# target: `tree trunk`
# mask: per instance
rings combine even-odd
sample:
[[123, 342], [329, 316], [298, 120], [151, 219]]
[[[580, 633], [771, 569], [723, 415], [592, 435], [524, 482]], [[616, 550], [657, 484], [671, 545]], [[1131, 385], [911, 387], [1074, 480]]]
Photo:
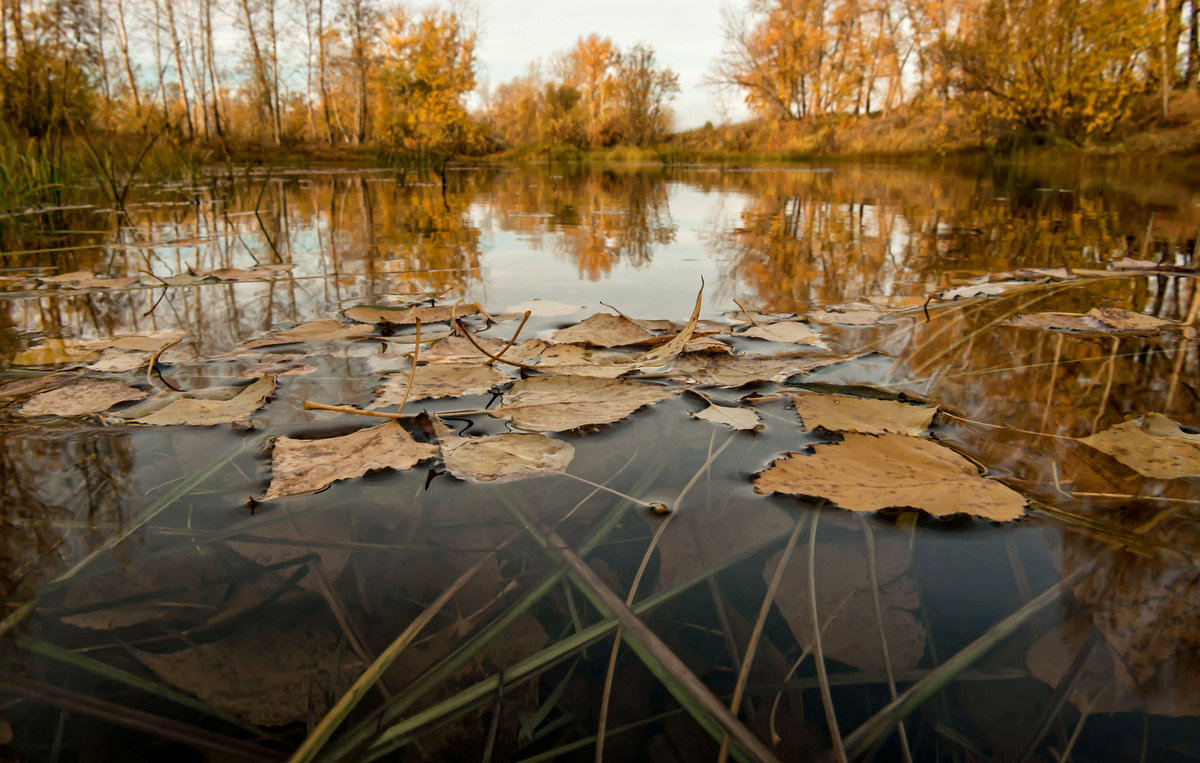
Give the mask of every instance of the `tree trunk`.
[[239, 7], [241, 8], [251, 50], [255, 77], [259, 92], [259, 104], [268, 119], [274, 122], [274, 112], [269, 81], [254, 25], [248, 0], [240, 0]]
[[136, 112], [140, 114], [141, 107], [139, 89], [133, 71], [129, 51], [129, 47], [123, 0], [117, 0], [117, 28], [120, 46], [120, 52]]
[[179, 90], [180, 102], [184, 112], [188, 139], [195, 138], [195, 128], [191, 112], [191, 108], [185, 78], [184, 62], [173, 6], [172, 0], [165, 0], [165, 6], [168, 28], [171, 38], [173, 53], [175, 59]]
[[1189, 43], [1188, 48], [1188, 56], [1185, 75], [1185, 86], [1190, 87], [1196, 87], [1200, 82], [1200, 31], [1200, 0], [1190, 0], [1190, 20], [1188, 34]]
[[221, 121], [219, 101], [220, 97], [219, 80], [216, 73], [215, 52], [213, 41], [212, 18], [212, 0], [201, 0], [203, 21], [205, 62], [211, 88], [213, 124], [216, 135], [223, 139], [225, 135]]
[[323, 0], [317, 0], [318, 74], [325, 128], [329, 145], [334, 145], [334, 135], [331, 114], [327, 76], [327, 66], [326, 43], [323, 14]]
[[268, 29], [270, 48], [270, 66], [271, 72], [269, 105], [271, 106], [273, 135], [274, 144], [277, 146], [281, 144], [281, 110], [278, 67], [277, 34], [275, 19], [275, 0], [267, 0], [268, 22]]

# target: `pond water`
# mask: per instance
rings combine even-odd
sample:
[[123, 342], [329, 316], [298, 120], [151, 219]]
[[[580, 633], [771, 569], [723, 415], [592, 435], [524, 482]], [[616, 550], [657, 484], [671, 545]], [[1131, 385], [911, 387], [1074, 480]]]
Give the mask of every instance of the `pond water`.
[[[728, 728], [735, 759], [804, 759], [830, 751], [883, 760], [1194, 760], [1200, 757], [1200, 620], [1197, 344], [1200, 182], [1187, 172], [1051, 167], [845, 165], [777, 168], [540, 166], [518, 169], [450, 166], [444, 183], [391, 170], [248, 170], [135, 186], [122, 208], [85, 189], [58, 209], [14, 210], [0, 218], [0, 467], [3, 471], [1, 742], [7, 760], [280, 758], [301, 750], [313, 759], [592, 760], [601, 727], [607, 760], [717, 759]], [[395, 413], [414, 360], [451, 367], [451, 332], [504, 341], [544, 340], [598, 312], [644, 320], [645, 345], [614, 351], [578, 349], [551, 372], [621, 377], [665, 399], [604, 418], [609, 386], [583, 397], [583, 426], [523, 424], [516, 390], [546, 376], [553, 347], [518, 343], [481, 387], [456, 396], [412, 395], [398, 424], [420, 457], [391, 469], [354, 440], [338, 458], [365, 473], [316, 490], [277, 488], [281, 437], [308, 443], [362, 431], [385, 420], [304, 407], [319, 404]], [[448, 453], [461, 438], [545, 430], [566, 462], [536, 462], [511, 480], [469, 479]], [[223, 420], [212, 427], [131, 422], [172, 398], [231, 397], [251, 384], [275, 384], [240, 412], [223, 413], [219, 399], [193, 403]], [[904, 434], [881, 435], [883, 408], [838, 427], [802, 404], [843, 410], [865, 398], [931, 414]], [[361, 305], [395, 314], [417, 301], [467, 317], [464, 330], [432, 311], [422, 325], [362, 318]], [[832, 457], [773, 493], [758, 476], [787, 462], [809, 464]], [[1029, 503], [1012, 521], [989, 520], [990, 489]], [[605, 691], [623, 601], [650, 630], [625, 633]], [[697, 417], [717, 403], [758, 421], [745, 430]], [[750, 325], [811, 329], [810, 339], [771, 341], [745, 333]], [[952, 475], [913, 450], [914, 442], [962, 458]], [[739, 377], [723, 352], [774, 357]], [[333, 468], [307, 450], [297, 480]], [[1108, 448], [1081, 441], [1133, 419]], [[336, 704], [367, 670], [353, 703]], [[93, 381], [120, 393], [101, 404]], [[723, 718], [708, 701], [738, 709]]]

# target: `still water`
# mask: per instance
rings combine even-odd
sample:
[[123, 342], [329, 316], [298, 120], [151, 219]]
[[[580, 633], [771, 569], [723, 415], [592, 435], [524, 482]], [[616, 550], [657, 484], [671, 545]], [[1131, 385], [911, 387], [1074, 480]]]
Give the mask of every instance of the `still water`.
[[[1195, 760], [1200, 754], [1200, 607], [1196, 476], [1146, 477], [1079, 439], [1152, 412], [1197, 431], [1197, 238], [1200, 184], [1182, 172], [1055, 168], [860, 166], [753, 168], [536, 166], [522, 169], [450, 167], [445, 186], [388, 170], [255, 170], [137, 187], [122, 210], [96, 195], [54, 210], [16, 210], [0, 218], [0, 457], [4, 476], [0, 578], [5, 598], [0, 737], [11, 760], [287, 758], [379, 655], [404, 647], [318, 747], [318, 759], [592, 759], [603, 717], [606, 759], [663, 761], [716, 759], [724, 731], [661, 659], [666, 649], [705, 685], [778, 760], [804, 759], [843, 746], [852, 760]], [[699, 327], [740, 353], [844, 360], [812, 371], [731, 385], [684, 381], [689, 390], [618, 421], [555, 434], [575, 449], [567, 471], [504, 484], [455, 479], [435, 458], [406, 471], [379, 469], [316, 492], [261, 501], [272, 478], [272, 440], [347, 435], [381, 420], [304, 408], [304, 401], [368, 409], [388, 373], [407, 378], [415, 327], [351, 323], [343, 311], [435, 296], [438, 305], [479, 303], [493, 319], [471, 323], [482, 336], [507, 341], [530, 309], [519, 339], [542, 338], [599, 312], [684, 323], [703, 284]], [[784, 453], [812, 453], [845, 436], [805, 425], [788, 395], [808, 389], [939, 405], [925, 433], [1031, 500], [1023, 519], [990, 523], [965, 504], [940, 518], [902, 507], [860, 515], [799, 495], [757, 494], [752, 480]], [[120, 418], [128, 402], [100, 414], [32, 415], [31, 395], [89, 380], [119, 380], [144, 393], [167, 397], [266, 377], [278, 384], [268, 402], [230, 426], [136, 426]], [[612, 610], [565, 560], [564, 547], [637, 612], [662, 643], [650, 649], [635, 637], [617, 653], [608, 703], [603, 702], [613, 643]], [[1065, 331], [1009, 324], [1022, 313], [1082, 315], [1095, 308], [1119, 308], [1169, 321], [1155, 331]], [[504, 419], [467, 413], [496, 403], [490, 393], [413, 401], [404, 410], [436, 413], [462, 437], [509, 432]], [[759, 323], [795, 313], [821, 340], [801, 347], [742, 336], [748, 312]], [[711, 402], [754, 410], [760, 425], [741, 432], [694, 417]], [[253, 346], [266, 334], [317, 321], [334, 321], [289, 342]], [[440, 438], [427, 418], [402, 422], [421, 444]], [[422, 327], [427, 342], [451, 330], [445, 320]], [[879, 715], [897, 695], [910, 703], [892, 717]], [[953, 289], [997, 283], [989, 297]]]

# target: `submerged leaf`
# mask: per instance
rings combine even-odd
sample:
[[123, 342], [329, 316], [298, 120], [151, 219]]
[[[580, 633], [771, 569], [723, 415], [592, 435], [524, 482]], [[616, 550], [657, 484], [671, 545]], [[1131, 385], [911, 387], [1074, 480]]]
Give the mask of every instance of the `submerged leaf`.
[[650, 343], [655, 341], [655, 337], [635, 322], [623, 316], [616, 316], [605, 313], [596, 313], [581, 322], [557, 331], [551, 339], [556, 344], [580, 343], [603, 347], [616, 347]]
[[[329, 696], [340, 696], [363, 666], [348, 653], [339, 660], [329, 658], [338, 648], [339, 635], [315, 620], [293, 623], [281, 623], [270, 618], [259, 618], [222, 639], [170, 653], [155, 653], [129, 648], [136, 658], [164, 680], [196, 696], [216, 708], [258, 725], [275, 726], [312, 720], [326, 712]], [[333, 680], [334, 665], [340, 674]]]
[[1086, 438], [1081, 438], [1082, 442], [1115, 458], [1122, 463], [1145, 476], [1160, 479], [1172, 479], [1186, 477], [1200, 477], [1200, 435], [1187, 433], [1167, 417], [1158, 413], [1150, 413], [1139, 419], [1129, 420]]
[[1175, 322], [1136, 312], [1118, 308], [1104, 307], [1094, 308], [1085, 315], [1051, 312], [1016, 315], [1004, 324], [1019, 327], [1049, 330], [1112, 334], [1153, 334], [1169, 326], [1179, 325]]
[[281, 437], [276, 440], [272, 458], [272, 480], [263, 500], [320, 490], [338, 480], [358, 478], [373, 470], [388, 468], [403, 471], [411, 468], [419, 461], [434, 457], [438, 451], [436, 446], [418, 442], [394, 420], [342, 436], [319, 439], [300, 439]]
[[710, 403], [709, 407], [692, 415], [697, 418], [711, 422], [728, 426], [736, 430], [752, 430], [757, 428], [759, 424], [759, 415], [749, 408], [724, 406]]
[[220, 281], [229, 281], [233, 282], [255, 280], [270, 280], [279, 274], [290, 270], [291, 265], [285, 264], [276, 264], [272, 265], [260, 265], [250, 269], [228, 268], [222, 268], [209, 271], [199, 271], [189, 267], [188, 274], [198, 279], [214, 279]]
[[466, 438], [454, 436], [443, 437], [441, 449], [443, 460], [448, 471], [460, 479], [499, 483], [563, 472], [573, 459], [575, 448], [568, 443], [538, 434], [500, 434], [480, 437]]
[[98, 275], [90, 271], [78, 271], [54, 276], [38, 276], [37, 280], [42, 283], [81, 289], [106, 288], [124, 288], [138, 283], [140, 279], [135, 277], [110, 278]]
[[[440, 364], [436, 365], [418, 365], [408, 400], [413, 401], [485, 393], [499, 383], [510, 381], [510, 377], [490, 365]], [[399, 371], [388, 376], [383, 385], [376, 390], [379, 397], [371, 407], [376, 408], [399, 404], [404, 398], [411, 371]]]
[[504, 397], [501, 407], [488, 412], [493, 416], [507, 418], [517, 427], [532, 431], [563, 431], [585, 426], [616, 422], [644, 406], [678, 395], [679, 391], [651, 384], [619, 379], [601, 379], [578, 376], [548, 376], [517, 381]]
[[551, 345], [541, 352], [541, 357], [534, 366], [539, 370], [562, 375], [573, 375], [612, 379], [638, 369], [640, 364], [627, 352], [587, 347], [570, 344]]
[[980, 476], [972, 463], [952, 450], [922, 438], [890, 433], [878, 436], [848, 432], [841, 443], [815, 445], [813, 455], [786, 454], [755, 477], [755, 491], [761, 493], [775, 492], [825, 498], [848, 510], [866, 512], [893, 507], [915, 507], [937, 516], [962, 513], [999, 521], [1008, 521], [1024, 515], [1025, 497], [998, 482]]
[[149, 394], [145, 391], [115, 380], [105, 380], [87, 379], [74, 384], [36, 394], [19, 409], [18, 413], [23, 416], [38, 416], [42, 415], [71, 416], [97, 413], [107, 410], [118, 403], [144, 399]]
[[942, 300], [949, 300], [970, 299], [979, 297], [996, 296], [1031, 287], [1039, 283], [1035, 281], [1008, 280], [965, 285], [947, 290], [937, 296]]
[[844, 431], [874, 434], [889, 432], [908, 434], [919, 434], [930, 426], [937, 407], [918, 406], [891, 400], [864, 398], [834, 394], [824, 394], [805, 390], [790, 393], [798, 413], [809, 430], [821, 427], [830, 431]]
[[820, 323], [859, 326], [872, 325], [893, 314], [889, 311], [883, 310], [874, 305], [859, 303], [853, 303], [845, 305], [834, 306], [810, 313], [809, 318]]
[[130, 423], [165, 426], [178, 425], [210, 426], [245, 421], [268, 400], [275, 390], [276, 378], [268, 375], [243, 388], [226, 388], [232, 393], [230, 397], [223, 399], [181, 396], [172, 398], [156, 410], [143, 416], [131, 411], [137, 417], [128, 419]]

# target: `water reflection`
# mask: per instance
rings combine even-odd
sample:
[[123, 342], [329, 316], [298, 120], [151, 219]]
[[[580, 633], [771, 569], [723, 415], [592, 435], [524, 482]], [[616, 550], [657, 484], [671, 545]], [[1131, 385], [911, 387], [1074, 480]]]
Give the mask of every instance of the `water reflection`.
[[[388, 172], [262, 172], [140, 188], [124, 214], [97, 206], [0, 220], [6, 268], [0, 300], [0, 383], [29, 381], [40, 369], [13, 364], [18, 352], [52, 337], [76, 342], [181, 328], [187, 341], [162, 358], [173, 380], [190, 389], [225, 382], [254, 362], [225, 353], [269, 330], [336, 316], [343, 307], [422, 292], [480, 301], [496, 314], [516, 301], [549, 297], [585, 306], [573, 316], [534, 319], [529, 332], [544, 334], [608, 301], [644, 317], [685, 318], [703, 274], [706, 318], [736, 307], [803, 313], [850, 303], [908, 307], [867, 325], [815, 324], [832, 355], [873, 354], [813, 375], [816, 381], [880, 384], [942, 405], [934, 434], [1039, 502], [1037, 516], [1016, 525], [932, 521], [899, 511], [866, 522], [826, 509], [811, 549], [822, 611], [810, 617], [808, 574], [791, 574], [777, 593], [747, 694], [747, 718], [765, 739], [775, 722], [787, 756], [829, 749], [810, 653], [814, 624], [829, 628], [834, 701], [848, 730], [892, 698], [875, 630], [878, 605], [901, 690], [1073, 571], [1100, 558], [1100, 569], [911, 718], [919, 759], [1061, 753], [1079, 723], [1077, 758], [1105, 759], [1104, 732], [1139, 740], [1143, 711], [1156, 717], [1148, 750], [1174, 750], [1181, 732], [1158, 721], [1195, 713], [1195, 480], [1147, 480], [1077, 439], [1152, 410], [1195, 428], [1200, 357], [1193, 329], [1177, 326], [1154, 335], [1082, 336], [1006, 325], [1017, 314], [1116, 306], [1195, 326], [1200, 282], [1189, 273], [1074, 279], [1126, 257], [1192, 266], [1200, 194], [1186, 180], [1038, 169], [838, 167], [831, 170], [599, 169], [553, 166], [522, 171], [452, 169], [445, 186]], [[25, 634], [195, 694], [253, 723], [290, 723], [280, 750], [293, 748], [340, 689], [464, 571], [483, 559], [482, 571], [385, 678], [383, 695], [398, 692], [559, 568], [523, 531], [524, 519], [553, 526], [575, 548], [602, 534], [590, 563], [624, 596], [660, 517], [619, 515], [617, 499], [562, 476], [496, 489], [427, 473], [377, 474], [312, 495], [260, 504], [269, 466], [254, 437], [340, 435], [359, 424], [301, 409], [307, 399], [362, 405], [384, 371], [403, 366], [382, 330], [366, 341], [278, 350], [310, 365], [305, 376], [283, 377], [254, 434], [224, 429], [108, 429], [85, 422], [29, 425], [9, 403], [0, 412], [4, 593], [45, 597]], [[790, 498], [754, 496], [747, 476], [823, 435], [803, 431], [787, 400], [758, 400], [762, 430], [732, 436], [692, 417], [702, 403], [682, 396], [601, 431], [563, 435], [579, 451], [571, 472], [619, 491], [667, 502], [694, 491], [648, 568], [645, 591], [665, 592], [721, 564], [730, 568], [646, 617], [717, 691], [729, 694], [785, 539], [812, 507]], [[502, 702], [499, 744], [515, 756], [553, 751], [595, 733], [609, 647], [601, 647], [546, 668]], [[441, 700], [468, 686], [479, 703], [496, 696], [495, 675], [606, 617], [570, 586], [553, 579], [504, 636], [427, 688]], [[635, 759], [651, 749], [702, 758], [717, 749], [673, 704], [651, 672], [622, 661], [611, 726], [629, 725], [611, 749]], [[1066, 269], [1011, 294], [920, 310], [927, 296], [971, 277], [1025, 268]], [[47, 582], [128, 527], [183, 478], [211, 466], [177, 503], [63, 589]], [[22, 648], [2, 681], [45, 699], [48, 683], [90, 688], [45, 649]], [[246, 654], [289, 653], [287, 695], [304, 701], [274, 708], [268, 695], [227, 696], [226, 686], [261, 684]], [[452, 732], [423, 737], [425, 755], [458, 748], [480, 758], [489, 723], [486, 703]], [[261, 279], [171, 284], [181, 273], [285, 265]], [[38, 284], [35, 276], [78, 272], [145, 280], [116, 287]], [[47, 726], [47, 702], [21, 707], [32, 729]], [[215, 663], [222, 681], [194, 679], [195, 665]], [[130, 690], [107, 685], [95, 693], [119, 705]], [[733, 406], [747, 390], [708, 391]], [[1103, 732], [1086, 718], [1105, 712]], [[28, 748], [48, 752], [50, 734]], [[881, 757], [899, 757], [894, 737]], [[146, 387], [140, 368], [125, 378]]]

